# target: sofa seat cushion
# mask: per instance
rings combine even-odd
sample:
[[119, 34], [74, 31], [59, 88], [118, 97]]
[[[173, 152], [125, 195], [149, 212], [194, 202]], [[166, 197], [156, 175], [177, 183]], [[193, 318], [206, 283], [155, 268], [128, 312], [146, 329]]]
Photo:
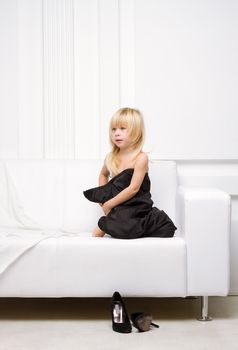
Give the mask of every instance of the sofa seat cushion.
[[115, 290], [119, 290], [124, 296], [146, 296], [150, 297], [167, 296], [186, 296], [186, 244], [182, 237], [164, 238], [147, 238], [128, 240], [115, 239], [108, 236], [101, 238], [92, 237], [91, 233], [86, 232], [70, 237], [64, 236], [56, 238], [49, 238], [39, 243], [24, 254], [11, 265], [0, 277], [1, 286], [0, 296], [17, 297], [53, 297], [110, 297]]

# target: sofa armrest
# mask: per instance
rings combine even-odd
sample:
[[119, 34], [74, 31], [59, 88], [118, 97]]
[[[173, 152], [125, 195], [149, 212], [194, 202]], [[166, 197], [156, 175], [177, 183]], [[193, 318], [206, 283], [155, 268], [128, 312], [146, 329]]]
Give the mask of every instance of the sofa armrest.
[[179, 186], [177, 194], [177, 221], [180, 235], [185, 239], [187, 250], [187, 295], [200, 295], [204, 296], [215, 295], [227, 295], [229, 291], [230, 275], [230, 209], [231, 203], [229, 194], [214, 188], [193, 188]]

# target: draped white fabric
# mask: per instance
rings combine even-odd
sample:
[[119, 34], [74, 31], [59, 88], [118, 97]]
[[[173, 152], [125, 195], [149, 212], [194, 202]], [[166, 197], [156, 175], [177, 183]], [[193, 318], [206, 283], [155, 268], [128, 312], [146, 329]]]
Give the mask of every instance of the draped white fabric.
[[17, 192], [6, 165], [4, 161], [0, 161], [0, 273], [4, 272], [14, 261], [27, 251], [43, 240], [53, 237], [66, 236], [75, 236], [75, 232], [74, 234], [60, 230], [44, 227], [33, 220], [26, 214], [18, 195]]

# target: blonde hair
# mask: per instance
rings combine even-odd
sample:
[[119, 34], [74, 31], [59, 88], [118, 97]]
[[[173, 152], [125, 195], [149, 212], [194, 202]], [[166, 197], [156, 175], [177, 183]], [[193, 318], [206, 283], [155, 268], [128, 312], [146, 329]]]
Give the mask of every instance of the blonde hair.
[[137, 151], [134, 160], [141, 151], [144, 143], [145, 133], [144, 121], [141, 112], [137, 109], [130, 108], [126, 107], [127, 108], [121, 108], [112, 116], [109, 127], [109, 135], [111, 146], [112, 146], [111, 151], [106, 158], [106, 165], [109, 171], [112, 171], [115, 175], [119, 173], [119, 168], [118, 154], [120, 150], [118, 146], [113, 143], [112, 134], [112, 128], [119, 127], [123, 126], [128, 128], [129, 134], [132, 141], [132, 146], [135, 151]]

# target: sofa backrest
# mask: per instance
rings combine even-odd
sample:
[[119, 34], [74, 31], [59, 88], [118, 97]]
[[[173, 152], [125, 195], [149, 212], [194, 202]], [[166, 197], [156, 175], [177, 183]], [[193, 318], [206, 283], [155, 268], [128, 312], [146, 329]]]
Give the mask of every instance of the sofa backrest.
[[154, 202], [154, 206], [160, 209], [165, 211], [175, 223], [176, 219], [176, 198], [178, 182], [177, 177], [177, 167], [175, 161], [168, 161], [150, 160], [149, 169], [149, 174], [151, 182], [151, 192], [152, 198]]
[[[4, 161], [20, 202], [26, 213], [32, 219], [45, 227], [65, 229], [67, 231], [73, 231], [77, 232], [90, 231], [96, 226], [99, 217], [103, 215], [103, 211], [99, 205], [88, 201], [83, 195], [83, 191], [89, 188], [98, 186], [98, 177], [102, 164], [102, 160], [23, 160], [10, 159]], [[151, 179], [151, 192], [154, 205], [163, 210], [170, 216], [172, 220], [175, 220], [175, 203], [177, 183], [176, 164], [174, 161], [150, 161], [150, 166], [149, 175]]]

